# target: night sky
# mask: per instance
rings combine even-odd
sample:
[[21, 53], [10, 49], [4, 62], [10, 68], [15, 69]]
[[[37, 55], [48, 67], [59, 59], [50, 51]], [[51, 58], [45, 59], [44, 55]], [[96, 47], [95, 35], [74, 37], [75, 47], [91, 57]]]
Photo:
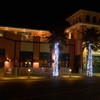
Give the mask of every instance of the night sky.
[[12, 0], [10, 3], [10, 0], [6, 1], [5, 0], [1, 3], [0, 4], [0, 26], [4, 26], [19, 27], [25, 28], [38, 29], [46, 29], [46, 30], [50, 29], [50, 27], [59, 25], [63, 25], [63, 24], [65, 21], [65, 19], [77, 11], [81, 9], [84, 9], [93, 11], [100, 12], [100, 5], [99, 0], [22, 0], [24, 1], [20, 0]]

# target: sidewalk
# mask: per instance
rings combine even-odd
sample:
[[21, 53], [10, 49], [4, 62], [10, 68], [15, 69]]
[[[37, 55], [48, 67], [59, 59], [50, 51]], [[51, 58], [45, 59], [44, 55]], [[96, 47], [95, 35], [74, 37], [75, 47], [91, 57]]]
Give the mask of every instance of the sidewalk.
[[45, 79], [47, 77], [41, 76], [29, 76], [31, 77], [25, 76], [0, 76], [0, 80], [27, 80], [31, 79], [29, 80], [33, 79], [36, 80]]
[[[0, 76], [0, 80], [35, 80], [48, 79], [52, 78], [52, 76]], [[83, 78], [81, 77], [89, 77], [85, 75], [87, 74], [85, 73], [81, 74], [77, 73], [71, 73], [71, 76], [70, 74], [64, 75], [59, 76], [62, 77], [73, 77], [74, 78], [79, 77]], [[93, 73], [93, 77], [100, 77], [100, 73]]]

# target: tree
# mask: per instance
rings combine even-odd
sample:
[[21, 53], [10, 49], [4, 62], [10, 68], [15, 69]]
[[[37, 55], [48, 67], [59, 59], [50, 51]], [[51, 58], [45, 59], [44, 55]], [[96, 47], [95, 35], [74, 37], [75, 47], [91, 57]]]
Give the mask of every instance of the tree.
[[53, 75], [54, 76], [58, 76], [59, 75], [58, 70], [58, 65], [59, 51], [63, 50], [62, 49], [62, 45], [61, 47], [62, 43], [63, 45], [67, 45], [66, 40], [67, 42], [67, 34], [65, 32], [66, 25], [62, 26], [52, 27], [50, 30], [51, 36], [47, 37], [48, 41], [48, 42], [50, 45], [50, 51], [54, 50], [55, 57], [54, 62]]
[[91, 28], [87, 28], [87, 29], [83, 31], [83, 35], [82, 40], [83, 42], [82, 47], [84, 52], [84, 48], [87, 48], [88, 49], [89, 44], [93, 44], [91, 45], [91, 49], [94, 51], [98, 51], [96, 50], [100, 49], [100, 32], [93, 27]]
[[85, 47], [87, 49], [88, 53], [87, 66], [87, 74], [88, 76], [92, 76], [92, 55], [91, 51], [93, 50], [94, 51], [98, 51], [96, 50], [100, 49], [100, 32], [93, 27], [91, 28], [87, 28], [87, 29], [83, 31], [83, 37], [82, 38], [83, 42], [82, 47], [84, 52]]

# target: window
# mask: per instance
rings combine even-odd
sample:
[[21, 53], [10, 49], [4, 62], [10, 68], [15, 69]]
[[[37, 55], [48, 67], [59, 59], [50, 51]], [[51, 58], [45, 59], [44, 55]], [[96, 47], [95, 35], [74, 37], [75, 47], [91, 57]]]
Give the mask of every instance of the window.
[[90, 22], [90, 16], [88, 15], [86, 15], [86, 22]]
[[93, 16], [93, 23], [96, 23], [96, 16]]
[[33, 52], [31, 52], [21, 51], [20, 54], [20, 67], [24, 67], [22, 66], [28, 67], [32, 67], [32, 63], [31, 63], [33, 59]]
[[39, 59], [43, 62], [40, 62], [40, 67], [51, 67], [52, 59], [52, 57], [51, 53], [45, 52], [40, 52], [40, 56]]
[[0, 30], [0, 37], [3, 37], [3, 32], [4, 31]]
[[81, 18], [79, 16], [79, 22], [82, 22]]
[[73, 19], [73, 26], [75, 23], [75, 19]]
[[69, 39], [71, 39], [71, 33], [70, 31], [68, 38]]
[[76, 23], [78, 23], [78, 17], [76, 20]]
[[71, 39], [74, 39], [74, 35], [75, 34], [71, 33]]
[[40, 52], [40, 58], [39, 56], [40, 60], [51, 60], [52, 58], [51, 53], [44, 52]]
[[100, 67], [100, 56], [93, 55], [93, 67]]

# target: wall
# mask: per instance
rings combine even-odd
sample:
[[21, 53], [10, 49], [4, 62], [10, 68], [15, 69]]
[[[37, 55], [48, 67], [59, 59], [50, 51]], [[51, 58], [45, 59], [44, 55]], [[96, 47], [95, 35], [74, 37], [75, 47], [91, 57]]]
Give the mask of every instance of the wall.
[[13, 59], [14, 57], [14, 41], [7, 39], [0, 38], [0, 48], [5, 49], [5, 55], [6, 59], [7, 57]]
[[33, 49], [33, 43], [29, 42], [21, 42], [21, 46], [20, 51], [31, 51], [32, 53]]

